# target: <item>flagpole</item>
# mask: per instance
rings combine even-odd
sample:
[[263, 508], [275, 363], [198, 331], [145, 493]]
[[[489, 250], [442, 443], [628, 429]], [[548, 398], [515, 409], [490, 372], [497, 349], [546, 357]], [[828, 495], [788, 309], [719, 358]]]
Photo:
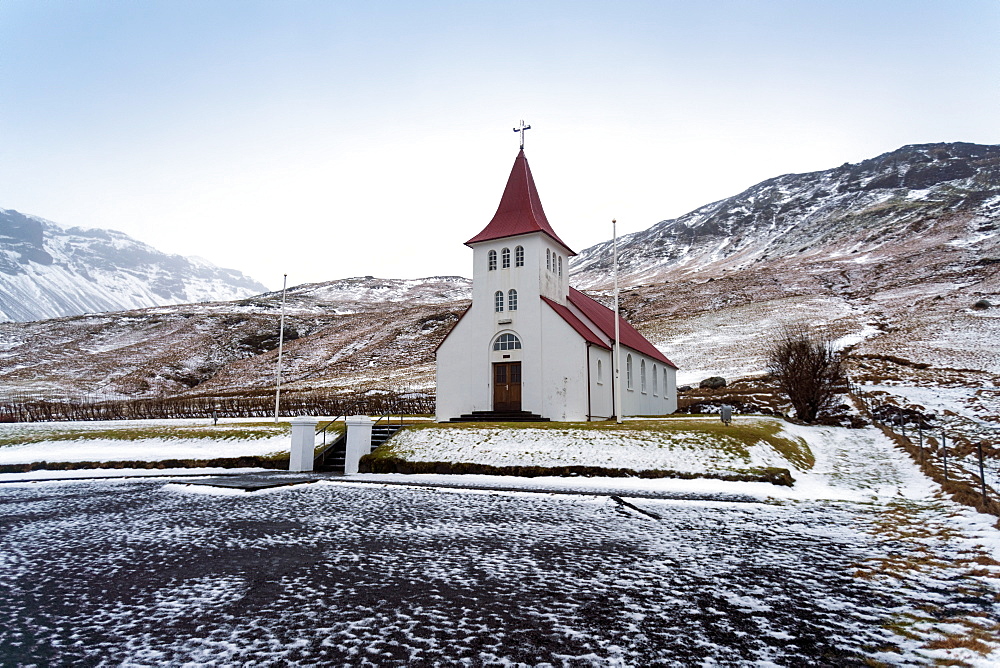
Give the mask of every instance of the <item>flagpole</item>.
[[613, 231], [613, 264], [614, 286], [614, 354], [615, 358], [614, 363], [613, 391], [614, 409], [617, 423], [622, 424], [621, 388], [620, 367], [621, 358], [620, 352], [619, 294], [618, 273], [618, 255], [616, 225], [616, 220], [612, 219]]
[[287, 283], [287, 274], [284, 273], [282, 294], [280, 324], [278, 354], [276, 381], [275, 409], [274, 414], [275, 423], [279, 422], [280, 389], [281, 385], [282, 364], [283, 339], [285, 312], [285, 303]]

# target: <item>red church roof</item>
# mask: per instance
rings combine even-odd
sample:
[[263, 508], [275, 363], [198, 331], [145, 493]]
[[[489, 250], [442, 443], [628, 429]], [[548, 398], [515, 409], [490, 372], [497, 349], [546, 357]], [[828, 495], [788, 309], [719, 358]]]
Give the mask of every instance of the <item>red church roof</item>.
[[547, 304], [584, 339], [590, 343], [609, 350], [610, 346], [603, 341], [589, 328], [568, 308], [542, 295], [541, 299]]
[[536, 232], [543, 232], [564, 247], [570, 255], [577, 255], [556, 234], [546, 219], [528, 163], [522, 149], [516, 158], [497, 211], [488, 225], [478, 234], [467, 242], [466, 245]]
[[[614, 312], [576, 289], [569, 287], [569, 301], [576, 307], [610, 339], [614, 341]], [[677, 367], [624, 319], [619, 316], [619, 325], [621, 344], [662, 362], [676, 369]]]

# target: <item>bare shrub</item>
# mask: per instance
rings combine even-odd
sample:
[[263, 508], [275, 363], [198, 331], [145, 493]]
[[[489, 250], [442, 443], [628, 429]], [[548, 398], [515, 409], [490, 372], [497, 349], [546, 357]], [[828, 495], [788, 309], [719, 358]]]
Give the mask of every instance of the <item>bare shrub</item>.
[[841, 356], [834, 351], [831, 340], [820, 337], [806, 327], [785, 328], [779, 340], [773, 344], [768, 357], [768, 370], [778, 383], [780, 389], [789, 399], [799, 419], [811, 423], [815, 422], [821, 411], [832, 407], [838, 394], [844, 390], [846, 379]]

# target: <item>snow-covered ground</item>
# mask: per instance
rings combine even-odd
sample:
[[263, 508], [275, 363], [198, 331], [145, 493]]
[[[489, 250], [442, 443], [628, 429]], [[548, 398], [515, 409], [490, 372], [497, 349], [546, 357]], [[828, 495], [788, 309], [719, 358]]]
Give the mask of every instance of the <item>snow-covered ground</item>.
[[995, 666], [1000, 662], [1000, 537], [995, 520], [945, 499], [909, 459], [878, 432], [788, 426], [789, 434], [807, 439], [816, 463], [791, 489], [756, 483], [725, 483], [715, 480], [535, 479], [477, 476], [350, 476], [254, 493], [208, 487], [201, 478], [21, 482], [0, 485], [0, 654], [10, 665], [49, 664], [166, 665], [529, 665], [570, 666], [695, 665], [773, 666], [881, 664]]
[[[696, 473], [735, 471], [766, 467], [795, 468], [792, 463], [763, 440], [744, 448], [735, 440], [721, 449], [719, 436], [701, 431], [681, 431], [577, 429], [525, 428], [514, 429], [461, 427], [457, 428], [435, 428], [404, 431], [393, 439], [392, 448], [410, 461], [472, 462], [497, 466], [587, 466], [641, 470], [669, 470]], [[774, 419], [739, 417], [736, 424], [747, 426], [774, 424]]]
[[208, 459], [270, 454], [289, 450], [288, 425], [262, 422], [260, 418], [227, 419], [214, 426], [206, 419], [14, 423], [0, 423], [0, 464], [21, 464], [37, 462], [131, 461], [159, 461], [173, 459]]

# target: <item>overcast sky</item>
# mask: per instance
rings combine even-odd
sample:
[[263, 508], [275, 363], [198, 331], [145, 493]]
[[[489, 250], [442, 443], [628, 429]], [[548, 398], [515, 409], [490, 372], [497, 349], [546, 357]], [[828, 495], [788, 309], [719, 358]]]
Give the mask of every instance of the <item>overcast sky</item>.
[[495, 210], [519, 144], [512, 129], [522, 117], [531, 125], [525, 148], [548, 218], [562, 238], [577, 251], [611, 237], [610, 219], [618, 218], [620, 234], [640, 230], [780, 174], [818, 170], [865, 159], [907, 144], [949, 141], [1000, 143], [1000, 2], [993, 0], [646, 2], [531, 2], [87, 1], [3, 0], [0, 4], [0, 205], [64, 224], [117, 229], [167, 252], [201, 256], [278, 288], [286, 271], [291, 285], [361, 275], [402, 278], [471, 273], [471, 251], [462, 244], [487, 224]]

